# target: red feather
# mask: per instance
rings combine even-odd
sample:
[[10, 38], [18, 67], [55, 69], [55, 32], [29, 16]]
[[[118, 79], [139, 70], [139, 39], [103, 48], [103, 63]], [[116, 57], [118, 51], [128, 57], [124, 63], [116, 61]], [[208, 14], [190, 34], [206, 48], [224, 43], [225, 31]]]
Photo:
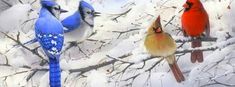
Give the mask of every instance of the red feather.
[[[210, 30], [209, 23], [209, 19], [208, 15], [201, 2], [199, 1], [201, 0], [186, 0], [188, 1], [184, 4], [185, 10], [182, 16], [181, 23], [182, 21], [182, 27], [184, 35], [184, 36], [199, 37], [204, 33], [202, 32], [206, 32], [206, 36], [209, 36]], [[191, 59], [193, 63], [197, 60], [200, 62], [204, 61], [203, 60], [203, 58], [202, 51], [193, 51], [191, 55]], [[200, 40], [198, 41], [194, 41], [192, 42], [192, 46], [193, 48], [197, 47], [201, 47], [201, 42]]]

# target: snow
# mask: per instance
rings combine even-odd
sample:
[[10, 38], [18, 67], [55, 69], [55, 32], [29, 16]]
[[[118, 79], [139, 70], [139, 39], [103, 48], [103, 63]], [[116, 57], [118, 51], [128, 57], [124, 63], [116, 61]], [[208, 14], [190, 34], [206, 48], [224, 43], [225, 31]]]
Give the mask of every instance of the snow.
[[120, 45], [119, 43], [116, 47], [114, 47], [112, 51], [111, 49], [108, 53], [108, 55], [112, 56], [113, 57], [118, 57], [124, 54], [130, 53], [135, 47], [136, 49], [136, 44], [134, 43], [135, 39], [133, 39], [134, 37], [133, 35], [133, 38], [125, 40], [124, 39], [121, 43], [120, 41]]
[[49, 87], [49, 81], [48, 76], [49, 78], [49, 72], [48, 72], [44, 74], [40, 79], [39, 87]]
[[[193, 38], [188, 37], [184, 37], [180, 31], [181, 24], [182, 6], [185, 2], [185, 0], [84, 0], [93, 5], [96, 10], [97, 11], [102, 13], [100, 17], [95, 18], [95, 25], [93, 31], [97, 33], [86, 40], [86, 32], [87, 34], [90, 28], [84, 25], [81, 29], [65, 35], [64, 51], [61, 56], [60, 61], [60, 65], [62, 70], [61, 79], [62, 85], [66, 87], [148, 87], [194, 87], [205, 86], [212, 83], [209, 87], [225, 87], [217, 84], [212, 84], [216, 81], [234, 86], [235, 85], [234, 81], [235, 45], [235, 27], [234, 23], [235, 17], [235, 2], [231, 0], [201, 0], [209, 15], [211, 28], [211, 36], [217, 38], [217, 41], [203, 42], [203, 47], [191, 48], [190, 42], [186, 42], [183, 46], [178, 48], [177, 51], [194, 50], [203, 50], [214, 49], [209, 51], [204, 51], [204, 63], [191, 63], [190, 58], [190, 53], [183, 54], [179, 53], [175, 55], [178, 60], [177, 62], [186, 79], [187, 80], [181, 83], [177, 83], [166, 61], [164, 60], [159, 63], [150, 71], [145, 71], [161, 59], [160, 58], [156, 58], [143, 62], [151, 56], [144, 47], [144, 41], [147, 29], [151, 23], [159, 15], [161, 16], [161, 20], [164, 31], [172, 35], [175, 40], [185, 41], [189, 41]], [[45, 87], [49, 87], [49, 75], [48, 71], [38, 71], [28, 82], [26, 79], [32, 69], [48, 69], [48, 65], [40, 66], [41, 58], [22, 47], [12, 48], [15, 42], [5, 37], [0, 32], [0, 87], [16, 87], [23, 86], [30, 87], [34, 86]], [[38, 1], [32, 5], [28, 4], [16, 4], [0, 13], [0, 31], [5, 32], [16, 39], [17, 32], [20, 31], [20, 41], [24, 42], [34, 38], [34, 21], [30, 21], [25, 24], [21, 24], [26, 20], [36, 18], [40, 7]], [[77, 10], [79, 0], [57, 0], [63, 9], [69, 10], [69, 12], [61, 15], [61, 20], [72, 13]], [[104, 64], [114, 60], [119, 61], [100, 68], [94, 69], [84, 73], [78, 72], [70, 72], [70, 70], [77, 69], [85, 70], [89, 67], [100, 64]], [[76, 41], [80, 43], [75, 46], [65, 50], [70, 45], [69, 41]], [[44, 59], [48, 59], [40, 47], [37, 51]], [[40, 45], [36, 42], [35, 44], [25, 45], [31, 49], [34, 49]], [[114, 18], [120, 14], [129, 10], [131, 9], [127, 14], [119, 17], [115, 20]], [[126, 79], [139, 74], [135, 79], [127, 80]], [[122, 70], [126, 68], [129, 64], [133, 64], [125, 70], [122, 74]], [[30, 8], [34, 10], [28, 16]], [[22, 71], [26, 71], [25, 73], [15, 74], [17, 72], [21, 72]], [[178, 46], [182, 44], [181, 42], [177, 42]], [[2, 78], [7, 75], [11, 75], [6, 78]], [[167, 22], [174, 18], [170, 23]], [[229, 5], [231, 9], [227, 9]], [[22, 68], [26, 66], [30, 68]], [[50, 42], [56, 44], [54, 41]]]
[[105, 73], [100, 72], [95, 70], [92, 70], [90, 74], [87, 78], [88, 87], [107, 87], [106, 83], [107, 85], [107, 79]]
[[[211, 79], [213, 80], [214, 79], [226, 78], [225, 76], [224, 78], [225, 75], [229, 73], [234, 72], [232, 68], [234, 68], [230, 65], [222, 62], [227, 60], [226, 58], [231, 59], [229, 56], [229, 55], [232, 51], [233, 49], [229, 47], [227, 47], [221, 50], [217, 50], [213, 52], [213, 53], [209, 55], [205, 58], [205, 62], [202, 63], [193, 69], [192, 70], [190, 74], [189, 75], [189, 80], [191, 80], [191, 82], [197, 82], [199, 80], [203, 80], [201, 81]], [[212, 76], [210, 75], [214, 73], [218, 73], [216, 75], [212, 77]], [[215, 68], [215, 71], [212, 69]], [[221, 61], [222, 63], [220, 64]]]
[[182, 87], [184, 86], [181, 84], [185, 84], [184, 83], [178, 84], [175, 80], [172, 74], [173, 73], [163, 73], [159, 72], [161, 73], [153, 73], [151, 77], [151, 85], [152, 85], [160, 87], [169, 87], [173, 85], [175, 86]]
[[6, 32], [13, 31], [18, 28], [20, 28], [22, 23], [23, 23], [26, 19], [27, 21], [28, 13], [31, 9], [31, 6], [28, 4], [17, 4], [8, 9], [0, 13], [0, 23], [1, 23], [0, 25], [1, 31]]

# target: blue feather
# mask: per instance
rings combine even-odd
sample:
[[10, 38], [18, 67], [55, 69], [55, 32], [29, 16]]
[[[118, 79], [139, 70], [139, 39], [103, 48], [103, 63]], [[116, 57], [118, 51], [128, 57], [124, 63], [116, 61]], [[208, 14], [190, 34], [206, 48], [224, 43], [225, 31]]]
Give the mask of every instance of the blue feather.
[[[79, 10], [78, 9], [75, 13], [69, 16], [60, 22], [62, 23], [62, 24], [65, 28], [64, 33], [70, 32], [80, 28], [81, 24], [81, 14]], [[80, 0], [80, 4], [79, 7], [82, 8], [88, 8], [92, 10], [94, 10], [94, 9], [91, 5], [86, 2], [82, 0], [81, 2]], [[51, 2], [51, 0], [42, 0], [41, 3], [42, 4], [46, 4], [44, 5], [49, 6], [58, 5], [54, 2]], [[22, 44], [27, 45], [28, 43], [31, 44], [35, 42], [37, 42], [37, 41], [36, 37], [35, 39], [28, 41]], [[40, 16], [43, 16], [48, 13], [41, 13]], [[42, 25], [44, 25], [43, 23]]]
[[85, 7], [90, 9], [93, 10], [95, 9], [88, 3], [82, 0], [81, 2], [80, 0], [80, 7], [86, 8]]
[[63, 31], [66, 32], [64, 33], [70, 32], [74, 30], [79, 28], [81, 23], [81, 16], [79, 12], [77, 10], [74, 14], [68, 17], [61, 21], [62, 25], [68, 29]]
[[60, 80], [61, 76], [60, 72], [61, 73], [60, 67], [59, 60], [58, 60], [54, 58], [49, 58], [50, 64], [49, 62], [50, 68], [49, 70], [50, 74], [49, 72], [50, 80], [50, 87], [61, 87], [61, 82], [60, 84], [61, 80], [61, 78]]
[[64, 40], [63, 31], [63, 27], [61, 23], [44, 7], [42, 7], [40, 11], [40, 15], [35, 24], [35, 31], [36, 37], [44, 51], [49, 58], [49, 62], [50, 70], [49, 69], [50, 75], [50, 87], [61, 87], [61, 85], [60, 78], [61, 80], [60, 72], [59, 59], [60, 55], [63, 45]]
[[52, 0], [41, 0], [41, 2], [40, 2], [43, 7], [45, 7], [49, 6], [49, 7], [57, 5], [57, 3]]

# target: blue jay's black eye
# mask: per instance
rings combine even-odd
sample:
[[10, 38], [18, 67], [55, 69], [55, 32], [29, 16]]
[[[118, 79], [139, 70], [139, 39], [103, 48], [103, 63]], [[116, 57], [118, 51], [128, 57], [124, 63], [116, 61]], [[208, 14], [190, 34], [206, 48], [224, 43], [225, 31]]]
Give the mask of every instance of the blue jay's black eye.
[[59, 5], [58, 7], [54, 7], [55, 10], [60, 10], [61, 9]]
[[89, 11], [87, 11], [87, 14], [91, 14], [91, 12]]

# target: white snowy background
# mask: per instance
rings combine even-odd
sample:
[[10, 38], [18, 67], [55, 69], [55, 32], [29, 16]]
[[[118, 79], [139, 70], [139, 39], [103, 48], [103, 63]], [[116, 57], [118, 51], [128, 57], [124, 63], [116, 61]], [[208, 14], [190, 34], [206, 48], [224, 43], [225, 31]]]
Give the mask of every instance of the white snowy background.
[[[211, 34], [212, 37], [218, 39], [212, 39], [208, 38], [203, 41], [203, 47], [192, 49], [190, 46], [190, 38], [186, 38], [182, 37], [181, 28], [181, 24], [182, 6], [186, 0], [85, 0], [93, 6], [97, 11], [103, 14], [99, 17], [95, 18], [95, 26], [93, 32], [96, 33], [84, 41], [80, 42], [72, 41], [75, 37], [70, 36], [67, 34], [65, 39], [71, 41], [66, 41], [64, 47], [60, 62], [62, 73], [62, 83], [63, 87], [235, 87], [235, 16], [235, 4], [234, 0], [201, 0], [209, 15], [210, 20]], [[12, 47], [16, 44], [19, 44], [25, 42], [34, 38], [34, 23], [38, 16], [38, 12], [40, 8], [39, 0], [0, 0], [0, 83], [0, 87], [49, 87], [49, 78], [47, 59], [38, 43], [16, 47]], [[146, 33], [147, 28], [158, 15], [160, 15], [164, 31], [170, 33], [177, 42], [178, 48], [176, 56], [180, 68], [186, 78], [185, 82], [179, 83], [176, 82], [174, 77], [171, 72], [167, 63], [159, 58], [153, 57], [146, 52], [143, 43]], [[79, 0], [56, 0], [64, 9], [70, 10], [70, 14], [77, 9]], [[191, 63], [190, 58], [190, 51], [195, 50], [195, 49], [204, 50], [204, 63]], [[65, 18], [66, 14], [63, 14], [61, 18]]]

